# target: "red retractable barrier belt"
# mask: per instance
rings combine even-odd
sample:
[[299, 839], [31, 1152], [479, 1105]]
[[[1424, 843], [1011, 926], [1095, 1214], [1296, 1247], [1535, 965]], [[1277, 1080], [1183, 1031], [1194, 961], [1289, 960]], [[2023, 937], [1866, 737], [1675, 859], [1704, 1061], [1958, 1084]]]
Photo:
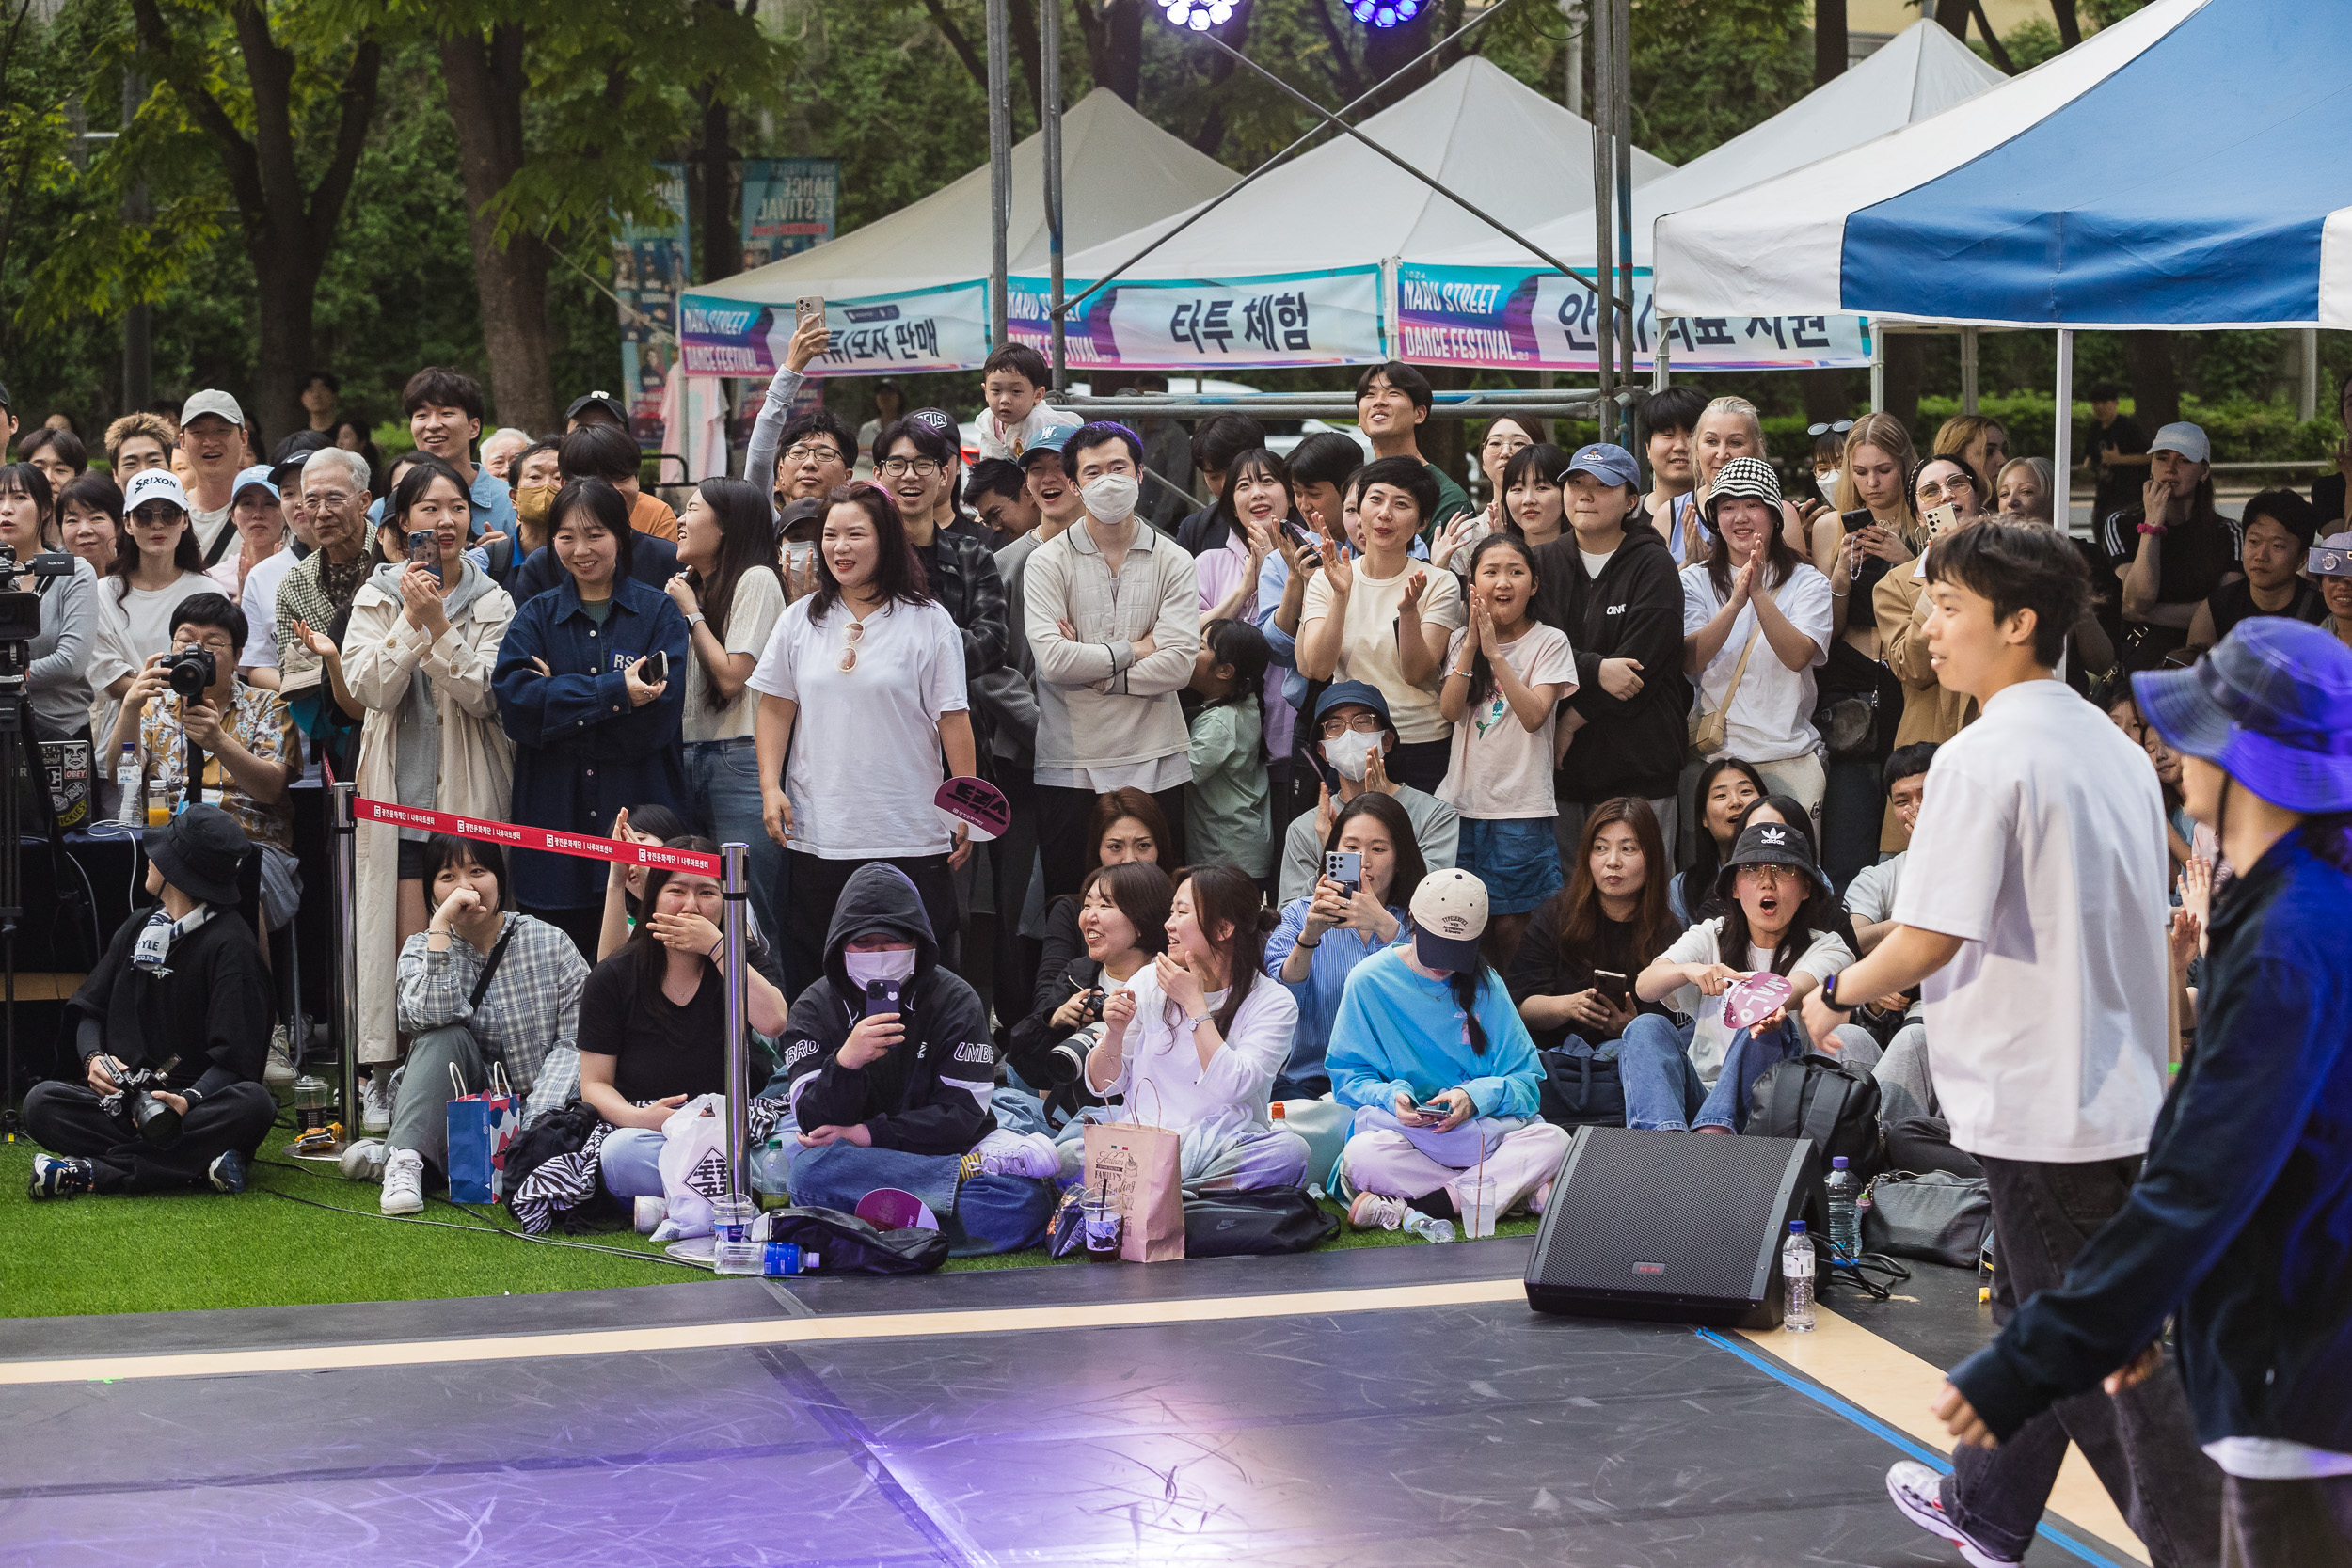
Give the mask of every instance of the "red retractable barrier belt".
[[723, 875], [721, 856], [590, 835], [558, 832], [528, 825], [485, 820], [449, 813], [403, 806], [355, 796], [352, 815], [361, 820], [486, 841], [507, 847], [559, 853], [610, 863], [637, 864], [658, 869], [681, 870], [715, 877]]

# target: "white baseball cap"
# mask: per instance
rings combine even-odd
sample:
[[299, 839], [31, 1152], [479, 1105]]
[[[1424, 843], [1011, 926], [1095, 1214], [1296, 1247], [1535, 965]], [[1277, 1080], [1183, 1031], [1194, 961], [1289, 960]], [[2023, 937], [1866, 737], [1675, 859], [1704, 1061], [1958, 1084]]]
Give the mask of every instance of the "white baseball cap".
[[1487, 891], [1478, 877], [1455, 867], [1427, 874], [1410, 900], [1409, 911], [1415, 930], [1415, 956], [1425, 968], [1452, 972], [1475, 971], [1481, 963], [1479, 942], [1488, 921], [1489, 906]]
[[183, 488], [176, 476], [165, 468], [144, 468], [132, 476], [125, 492], [124, 512], [126, 516], [136, 512], [141, 505], [155, 500], [167, 501], [184, 513], [191, 510]]
[[2149, 451], [2173, 451], [2196, 463], [2207, 462], [2210, 457], [2210, 443], [2206, 433], [2195, 423], [2181, 421], [2162, 426], [2150, 443]]
[[242, 428], [246, 422], [239, 404], [232, 395], [221, 389], [203, 389], [191, 396], [183, 406], [180, 420], [183, 429], [202, 415], [212, 415], [222, 419], [230, 424]]

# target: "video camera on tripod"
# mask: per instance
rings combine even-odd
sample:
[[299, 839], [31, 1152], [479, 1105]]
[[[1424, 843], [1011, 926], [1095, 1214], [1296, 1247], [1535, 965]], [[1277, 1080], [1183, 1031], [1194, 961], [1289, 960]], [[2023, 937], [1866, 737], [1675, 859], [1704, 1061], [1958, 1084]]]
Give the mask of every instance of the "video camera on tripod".
[[72, 576], [75, 558], [65, 552], [42, 552], [34, 556], [29, 563], [21, 563], [12, 546], [0, 543], [0, 677], [12, 683], [6, 689], [22, 694], [25, 667], [29, 662], [29, 643], [40, 635], [41, 600], [38, 593], [21, 588], [24, 578], [32, 577], [36, 581]]

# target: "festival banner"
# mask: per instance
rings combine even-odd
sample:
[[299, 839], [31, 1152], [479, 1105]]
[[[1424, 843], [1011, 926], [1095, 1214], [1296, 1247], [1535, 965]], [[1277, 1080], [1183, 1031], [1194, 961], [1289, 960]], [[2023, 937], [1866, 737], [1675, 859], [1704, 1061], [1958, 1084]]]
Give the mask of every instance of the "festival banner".
[[[1406, 263], [1400, 268], [1399, 357], [1410, 363], [1487, 368], [1592, 371], [1598, 367], [1596, 335], [1597, 300], [1592, 291], [1556, 272], [1512, 268], [1452, 267]], [[1847, 315], [1786, 315], [1782, 316], [1672, 318], [1667, 328], [1671, 367], [1696, 372], [1864, 367], [1871, 361], [1867, 319]], [[1635, 271], [1635, 359], [1644, 368], [1654, 363], [1659, 328], [1649, 268]]]
[[[941, 289], [826, 301], [832, 345], [826, 356], [808, 367], [812, 376], [968, 369], [981, 365], [989, 352], [985, 281]], [[768, 304], [689, 293], [680, 304], [681, 340], [688, 374], [767, 378], [780, 366], [796, 324], [791, 301]]]
[[648, 222], [621, 219], [614, 244], [614, 291], [620, 319], [623, 394], [641, 450], [661, 451], [664, 434], [660, 410], [667, 376], [677, 356], [678, 299], [691, 278], [685, 169], [683, 164], [657, 164], [660, 180], [658, 214]]
[[[1065, 361], [1072, 366], [1166, 370], [1237, 369], [1377, 362], [1388, 357], [1380, 267], [1231, 278], [1113, 283], [1072, 313], [1065, 323]], [[1009, 336], [1051, 355], [1051, 298], [1049, 279], [1021, 277], [1011, 278], [1008, 296]], [[1087, 288], [1084, 280], [1065, 282], [1065, 298]]]
[[740, 270], [748, 271], [834, 239], [839, 188], [839, 164], [834, 159], [747, 159], [741, 164]]

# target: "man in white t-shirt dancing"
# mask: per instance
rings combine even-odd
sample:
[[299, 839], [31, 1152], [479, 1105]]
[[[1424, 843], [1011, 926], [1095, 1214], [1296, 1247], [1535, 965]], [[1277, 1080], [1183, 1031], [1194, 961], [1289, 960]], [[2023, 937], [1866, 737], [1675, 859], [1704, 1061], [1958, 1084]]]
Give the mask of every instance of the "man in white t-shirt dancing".
[[[2075, 1252], [2128, 1198], [2165, 1090], [2170, 1035], [2165, 817], [2158, 784], [2142, 753], [2054, 676], [2067, 629], [2080, 618], [2087, 575], [2069, 541], [2050, 531], [1989, 522], [1937, 541], [1926, 564], [1931, 608], [1925, 636], [1941, 685], [1978, 699], [1982, 717], [1938, 751], [1908, 859], [1934, 874], [1905, 876], [1896, 899], [1894, 931], [1805, 1001], [1805, 1024], [1818, 1040], [1861, 1002], [1923, 984], [1933, 1079], [1957, 1146], [1979, 1158], [1990, 1180], [1995, 1241], [1995, 1318], [2005, 1323], [2021, 1300], [2059, 1282]], [[1913, 1520], [1956, 1544], [1974, 1568], [2022, 1561], [2072, 1436], [2160, 1567], [2215, 1562], [2219, 1531], [2219, 1473], [2198, 1449], [2180, 1379], [2170, 1368], [2124, 1395], [2085, 1394], [2060, 1402], [1996, 1449], [1960, 1447], [1951, 1477], [1907, 1460], [1889, 1472], [1889, 1494]]]

